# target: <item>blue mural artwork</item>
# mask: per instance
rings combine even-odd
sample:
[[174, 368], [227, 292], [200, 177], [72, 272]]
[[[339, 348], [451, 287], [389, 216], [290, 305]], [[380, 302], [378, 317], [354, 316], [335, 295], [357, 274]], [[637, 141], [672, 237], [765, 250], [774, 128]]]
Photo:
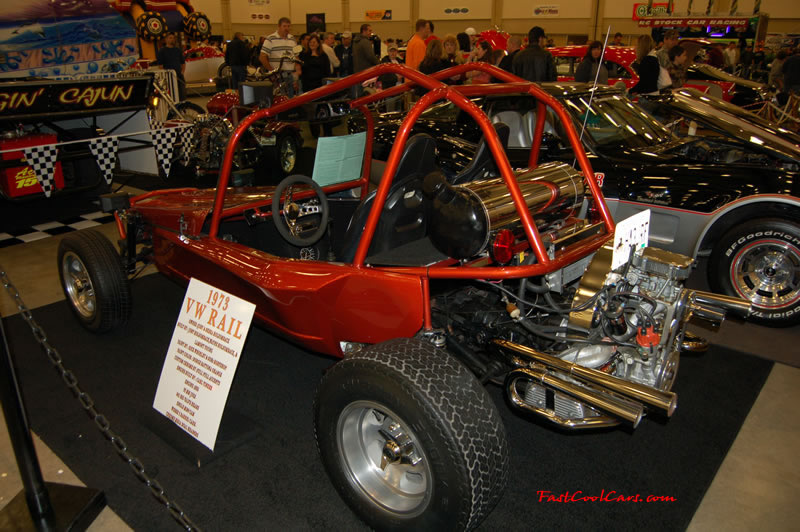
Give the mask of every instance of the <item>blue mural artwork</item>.
[[8, 0], [0, 5], [0, 76], [39, 76], [92, 73], [114, 71], [133, 63], [139, 58], [135, 30], [125, 19], [104, 0]]

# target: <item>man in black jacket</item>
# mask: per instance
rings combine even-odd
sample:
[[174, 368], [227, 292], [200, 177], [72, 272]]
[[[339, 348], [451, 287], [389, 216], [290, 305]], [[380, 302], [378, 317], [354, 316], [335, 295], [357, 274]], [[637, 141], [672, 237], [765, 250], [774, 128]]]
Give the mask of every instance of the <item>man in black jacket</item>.
[[520, 52], [521, 46], [521, 37], [513, 35], [508, 38], [506, 47], [507, 55], [505, 55], [498, 66], [503, 69], [509, 72], [513, 72], [512, 67], [515, 56]]
[[247, 66], [249, 59], [249, 53], [247, 45], [243, 39], [243, 34], [240, 32], [236, 32], [232, 40], [229, 42], [225, 52], [225, 62], [230, 66], [231, 72], [231, 88], [238, 90], [240, 84], [246, 81], [247, 73]]
[[544, 30], [541, 27], [535, 26], [529, 32], [528, 36], [529, 40], [528, 47], [518, 53], [514, 58], [512, 64], [512, 72], [516, 75], [531, 82], [539, 82], [556, 81], [557, 77], [554, 58], [549, 52], [544, 49], [546, 39]]

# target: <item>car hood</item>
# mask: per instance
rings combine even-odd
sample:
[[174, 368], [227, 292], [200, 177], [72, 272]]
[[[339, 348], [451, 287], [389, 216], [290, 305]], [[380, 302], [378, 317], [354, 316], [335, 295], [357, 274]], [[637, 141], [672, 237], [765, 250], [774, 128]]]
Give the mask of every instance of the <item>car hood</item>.
[[800, 161], [800, 135], [774, 125], [749, 112], [722, 100], [690, 88], [681, 88], [659, 99], [677, 114], [724, 135], [745, 143], [753, 149], [760, 152], [769, 151], [786, 158]]
[[758, 82], [735, 76], [724, 71], [707, 64], [699, 63], [695, 63], [690, 67], [719, 81], [732, 82], [739, 86], [750, 88], [756, 90], [764, 90], [768, 87], [763, 83]]

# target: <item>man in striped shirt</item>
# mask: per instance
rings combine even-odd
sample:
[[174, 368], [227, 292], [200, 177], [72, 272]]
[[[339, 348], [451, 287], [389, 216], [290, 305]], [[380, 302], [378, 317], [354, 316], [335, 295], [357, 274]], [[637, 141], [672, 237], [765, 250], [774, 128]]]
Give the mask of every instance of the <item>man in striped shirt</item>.
[[281, 63], [281, 59], [287, 56], [281, 66], [281, 75], [287, 82], [287, 96], [292, 97], [297, 93], [300, 70], [300, 65], [295, 63], [293, 49], [297, 44], [294, 38], [290, 33], [291, 23], [289, 18], [281, 17], [278, 22], [278, 28], [276, 32], [267, 36], [263, 44], [259, 58], [264, 69], [268, 71], [278, 67]]

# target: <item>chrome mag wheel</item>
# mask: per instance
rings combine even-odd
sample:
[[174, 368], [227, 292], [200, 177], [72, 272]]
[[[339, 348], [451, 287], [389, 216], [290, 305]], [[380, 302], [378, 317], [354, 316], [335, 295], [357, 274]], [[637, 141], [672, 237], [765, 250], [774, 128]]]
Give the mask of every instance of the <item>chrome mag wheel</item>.
[[391, 512], [403, 514], [410, 517], [422, 512], [427, 505], [431, 495], [432, 477], [430, 466], [417, 437], [409, 428], [407, 423], [386, 407], [371, 401], [355, 401], [342, 411], [337, 428], [337, 435], [343, 468], [353, 486], [376, 504]]
[[73, 308], [82, 316], [87, 319], [92, 319], [97, 311], [97, 302], [94, 288], [88, 270], [80, 258], [74, 252], [68, 252], [64, 254], [62, 261], [62, 271], [63, 287], [68, 297]]

